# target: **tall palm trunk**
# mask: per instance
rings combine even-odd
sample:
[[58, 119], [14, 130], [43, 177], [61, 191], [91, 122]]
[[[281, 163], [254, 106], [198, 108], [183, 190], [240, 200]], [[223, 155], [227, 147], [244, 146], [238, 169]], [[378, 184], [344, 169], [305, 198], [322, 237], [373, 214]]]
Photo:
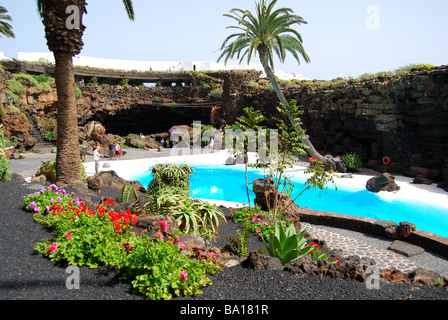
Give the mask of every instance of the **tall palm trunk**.
[[78, 137], [78, 116], [76, 104], [76, 99], [72, 54], [55, 53], [55, 60], [56, 64], [55, 71], [55, 78], [58, 98], [57, 111], [57, 151], [56, 162], [57, 182], [69, 183], [77, 180], [81, 180], [81, 167]]
[[[269, 61], [268, 52], [262, 47], [264, 46], [259, 46], [258, 51], [260, 56], [260, 60], [262, 64], [266, 74], [276, 93], [281, 103], [283, 104], [287, 103], [286, 99], [279, 86], [275, 78], [273, 71], [270, 66]], [[317, 151], [307, 136], [303, 136], [303, 143], [308, 147], [306, 151], [312, 157], [321, 162], [326, 163], [325, 159]], [[297, 130], [302, 130], [301, 126], [297, 122], [296, 126]]]
[[[82, 24], [82, 18], [84, 13], [86, 13], [86, 0], [37, 0], [38, 8], [44, 25], [48, 48], [53, 52], [55, 59], [55, 80], [58, 98], [57, 109], [57, 137], [56, 176], [57, 182], [68, 184], [81, 180], [81, 169], [78, 136], [78, 123], [75, 88], [75, 80], [73, 70], [73, 57], [80, 53], [83, 46], [82, 37], [85, 28]], [[79, 10], [76, 15], [71, 16], [67, 9], [70, 6], [76, 6]], [[67, 21], [80, 23], [77, 27], [71, 27], [67, 25]], [[75, 21], [72, 19], [80, 19]]]

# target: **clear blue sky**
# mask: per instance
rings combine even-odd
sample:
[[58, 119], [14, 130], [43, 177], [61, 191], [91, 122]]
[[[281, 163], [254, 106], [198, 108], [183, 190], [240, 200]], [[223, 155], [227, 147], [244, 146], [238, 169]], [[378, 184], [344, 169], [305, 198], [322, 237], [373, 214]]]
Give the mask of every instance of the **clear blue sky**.
[[[303, 44], [312, 61], [298, 65], [290, 55], [285, 64], [276, 63], [276, 68], [299, 74], [311, 79], [331, 79], [341, 76], [346, 77], [394, 69], [412, 63], [430, 63], [436, 65], [448, 65], [448, 0], [367, 0], [323, 0], [319, 1], [279, 0], [277, 7], [287, 7], [293, 9], [295, 14], [302, 16], [308, 23], [297, 28], [304, 40]], [[88, 13], [84, 18], [84, 24], [87, 28], [83, 38], [85, 45], [80, 55], [105, 58], [154, 61], [217, 61], [222, 42], [232, 31], [226, 28], [234, 21], [222, 15], [233, 8], [254, 10], [255, 0], [167, 0], [163, 1], [145, 0], [134, 0], [136, 16], [135, 23], [128, 20], [121, 0], [90, 0], [87, 7]], [[13, 19], [12, 24], [16, 39], [0, 38], [0, 51], [10, 58], [17, 58], [17, 52], [37, 52], [48, 51], [44, 34], [44, 28], [36, 11], [36, 0], [2, 0], [0, 4], [8, 10]], [[367, 20], [380, 28], [367, 28]], [[373, 4], [375, 11], [365, 11]], [[253, 62], [259, 62], [257, 57]]]

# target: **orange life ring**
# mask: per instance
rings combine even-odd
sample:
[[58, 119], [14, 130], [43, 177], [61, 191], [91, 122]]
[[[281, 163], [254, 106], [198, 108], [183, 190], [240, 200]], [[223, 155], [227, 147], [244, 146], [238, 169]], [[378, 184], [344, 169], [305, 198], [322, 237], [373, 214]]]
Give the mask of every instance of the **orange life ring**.
[[384, 157], [383, 160], [383, 164], [385, 165], [389, 165], [390, 164], [390, 160], [389, 157]]

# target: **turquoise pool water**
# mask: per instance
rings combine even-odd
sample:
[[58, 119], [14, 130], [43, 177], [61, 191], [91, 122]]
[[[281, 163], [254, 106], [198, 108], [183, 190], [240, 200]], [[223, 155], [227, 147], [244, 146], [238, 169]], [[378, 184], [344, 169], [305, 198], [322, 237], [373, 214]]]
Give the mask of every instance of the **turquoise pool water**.
[[[448, 238], [448, 209], [438, 206], [411, 200], [395, 199], [391, 201], [383, 200], [375, 194], [363, 189], [338, 185], [337, 190], [330, 184], [328, 190], [310, 189], [303, 193], [295, 202], [299, 205], [313, 209], [357, 216], [397, 222], [406, 221], [413, 223], [420, 229], [437, 234]], [[192, 165], [195, 170], [194, 176], [190, 179], [191, 187], [191, 197], [198, 198], [247, 203], [244, 168], [240, 166], [232, 166], [218, 165], [210, 166], [200, 165], [196, 166]], [[292, 178], [295, 186], [293, 197], [299, 194], [305, 187], [305, 178]], [[140, 181], [145, 187], [152, 180], [152, 174], [147, 172], [131, 179]], [[247, 181], [251, 182], [257, 178], [263, 178], [263, 172], [249, 169]], [[254, 194], [250, 190], [251, 203], [253, 204]]]

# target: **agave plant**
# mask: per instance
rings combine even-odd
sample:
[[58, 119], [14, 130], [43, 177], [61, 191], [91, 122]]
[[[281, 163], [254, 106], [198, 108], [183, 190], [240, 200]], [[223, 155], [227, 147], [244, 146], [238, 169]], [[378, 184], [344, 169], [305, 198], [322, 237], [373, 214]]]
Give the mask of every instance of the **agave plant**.
[[282, 264], [285, 265], [298, 259], [308, 254], [311, 248], [306, 247], [306, 240], [304, 237], [305, 229], [297, 234], [294, 226], [292, 223], [285, 231], [281, 222], [275, 226], [275, 232], [273, 236], [268, 237], [267, 242], [263, 239], [263, 241], [267, 249], [271, 256], [279, 258]]

